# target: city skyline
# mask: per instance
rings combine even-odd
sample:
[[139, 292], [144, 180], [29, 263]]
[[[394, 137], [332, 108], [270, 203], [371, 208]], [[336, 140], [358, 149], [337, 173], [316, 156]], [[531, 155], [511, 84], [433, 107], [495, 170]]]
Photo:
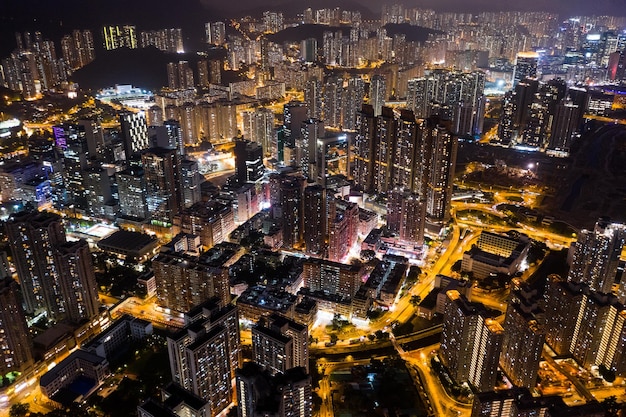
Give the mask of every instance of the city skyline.
[[[492, 0], [376, 3], [372, 0], [297, 3], [274, 0], [223, 5], [207, 0], [187, 0], [180, 3], [112, 0], [85, 5], [74, 0], [29, 6], [35, 0], [24, 0], [0, 21], [0, 76], [0, 417], [166, 417], [330, 417], [346, 415], [619, 417], [626, 409], [626, 16], [588, 15], [582, 2], [542, 4], [529, 0], [513, 12]], [[592, 11], [618, 13], [615, 1], [599, 1]]]

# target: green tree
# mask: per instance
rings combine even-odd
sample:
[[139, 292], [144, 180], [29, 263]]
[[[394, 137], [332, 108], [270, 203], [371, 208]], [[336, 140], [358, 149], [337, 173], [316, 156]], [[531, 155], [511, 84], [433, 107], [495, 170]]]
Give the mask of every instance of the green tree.
[[607, 417], [617, 417], [620, 409], [616, 396], [610, 396], [606, 398], [601, 402], [602, 407], [605, 409]]
[[415, 296], [411, 296], [410, 303], [415, 307], [417, 307], [421, 302], [422, 301], [421, 296], [417, 295], [413, 295]]
[[28, 413], [30, 409], [30, 405], [27, 403], [17, 403], [12, 405], [9, 412], [9, 416], [12, 417], [25, 417]]

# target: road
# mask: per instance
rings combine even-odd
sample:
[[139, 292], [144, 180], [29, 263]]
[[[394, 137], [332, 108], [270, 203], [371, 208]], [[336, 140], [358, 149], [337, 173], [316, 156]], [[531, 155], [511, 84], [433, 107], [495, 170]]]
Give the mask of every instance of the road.
[[595, 398], [584, 385], [575, 375], [571, 375], [569, 371], [556, 362], [550, 354], [545, 348], [544, 348], [542, 358], [551, 366], [558, 371], [563, 375], [573, 384], [580, 396], [584, 398], [588, 401], [595, 401]]
[[470, 416], [471, 412], [471, 404], [462, 403], [449, 396], [441, 384], [438, 377], [433, 372], [430, 367], [430, 361], [435, 351], [439, 349], [439, 344], [433, 345], [410, 352], [405, 352], [400, 345], [394, 342], [394, 345], [402, 358], [414, 367], [419, 373], [419, 377], [428, 397], [431, 415], [440, 416]]

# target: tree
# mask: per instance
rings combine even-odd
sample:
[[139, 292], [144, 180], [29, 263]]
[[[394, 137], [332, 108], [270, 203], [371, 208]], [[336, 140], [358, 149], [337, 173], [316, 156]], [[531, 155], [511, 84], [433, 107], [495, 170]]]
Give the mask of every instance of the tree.
[[25, 417], [28, 413], [30, 409], [30, 405], [27, 403], [17, 403], [12, 405], [9, 412], [9, 416], [12, 417]]
[[421, 302], [422, 301], [421, 296], [417, 295], [413, 295], [415, 296], [411, 296], [410, 303], [415, 307], [417, 307]]
[[606, 398], [601, 402], [602, 407], [604, 408], [606, 412], [606, 416], [611, 417], [617, 417], [619, 412], [619, 403], [618, 405], [616, 396], [610, 396]]

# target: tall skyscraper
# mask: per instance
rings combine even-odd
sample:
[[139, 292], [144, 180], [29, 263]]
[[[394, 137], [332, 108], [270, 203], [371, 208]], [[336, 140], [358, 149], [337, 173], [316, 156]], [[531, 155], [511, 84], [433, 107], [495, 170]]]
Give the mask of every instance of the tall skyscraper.
[[522, 80], [526, 78], [537, 78], [537, 72], [539, 55], [534, 52], [519, 52], [517, 55], [513, 78], [513, 85], [514, 87]]
[[400, 187], [396, 187], [388, 193], [387, 216], [387, 228], [393, 233], [397, 234], [400, 240], [418, 245], [424, 244], [425, 214], [425, 206], [419, 195], [413, 193], [406, 189]]
[[182, 313], [202, 304], [206, 300], [214, 298], [222, 305], [226, 305], [230, 300], [230, 292], [228, 280], [228, 269], [217, 266], [207, 257], [198, 252], [200, 244], [200, 238], [196, 236], [179, 234], [169, 243], [163, 246], [161, 251], [153, 262], [153, 267], [157, 289], [157, 294], [159, 305]]
[[274, 134], [274, 124], [275, 116], [271, 109], [264, 108], [259, 108], [252, 111], [246, 112], [243, 114], [244, 124], [244, 134], [248, 139], [261, 145], [264, 155], [270, 155], [272, 152], [272, 145]]
[[359, 211], [356, 203], [351, 203], [335, 198], [329, 198], [328, 207], [328, 242], [327, 259], [337, 262], [343, 262], [353, 245], [355, 244], [358, 236]]
[[175, 149], [152, 148], [142, 153], [141, 158], [146, 186], [146, 199], [148, 211], [153, 220], [171, 224], [174, 216], [179, 210], [181, 206], [181, 184], [180, 157]]
[[436, 119], [428, 119], [424, 127], [421, 131], [422, 137], [422, 154], [427, 156], [423, 165], [424, 171], [422, 182], [424, 189], [420, 194], [425, 199], [426, 207], [426, 213], [429, 219], [439, 222], [444, 222], [449, 220], [455, 164], [456, 166], [457, 138], [451, 134], [447, 126]]
[[303, 266], [304, 285], [314, 291], [323, 291], [329, 294], [336, 294], [343, 297], [353, 297], [357, 292], [361, 285], [364, 272], [362, 266], [345, 264], [314, 258], [305, 259]]
[[307, 108], [305, 104], [301, 102], [291, 102], [284, 105], [283, 116], [285, 132], [285, 138], [286, 144], [293, 146], [295, 145], [295, 140], [300, 138], [301, 133], [300, 128], [303, 121], [307, 120]]
[[125, 112], [120, 115], [121, 134], [124, 144], [126, 159], [129, 160], [134, 155], [150, 147], [147, 122], [144, 112], [133, 113]]
[[138, 219], [147, 219], [149, 215], [147, 204], [146, 184], [143, 169], [136, 167], [131, 167], [123, 171], [116, 173], [116, 177], [118, 188], [118, 195], [120, 208], [119, 212], [122, 217], [126, 217]]
[[372, 190], [372, 174], [374, 158], [375, 140], [375, 124], [376, 120], [372, 106], [365, 104], [362, 108], [356, 115], [355, 127], [357, 132], [354, 145], [355, 150], [354, 159], [352, 166], [352, 175], [357, 186], [366, 191]]
[[103, 26], [103, 39], [105, 50], [111, 50], [123, 47], [131, 49], [135, 49], [138, 47], [136, 27], [132, 25], [126, 25], [120, 26], [115, 25], [111, 26]]
[[298, 323], [277, 314], [273, 314], [266, 318], [262, 318], [252, 329], [252, 338], [253, 358], [255, 362], [269, 370], [272, 374], [283, 373], [292, 368], [303, 367], [307, 373], [309, 368], [308, 337], [308, 327]]
[[73, 70], [79, 69], [93, 61], [95, 58], [95, 54], [93, 36], [90, 30], [74, 30], [72, 34], [64, 36], [61, 41], [61, 49], [63, 58], [66, 64]]
[[440, 351], [442, 361], [449, 371], [453, 379], [458, 383], [466, 381], [473, 385], [480, 392], [493, 390], [496, 381], [498, 362], [503, 335], [502, 326], [494, 320], [486, 316], [486, 311], [481, 304], [471, 303], [455, 289], [446, 293], [447, 299], [445, 309]]
[[323, 257], [326, 247], [327, 223], [327, 204], [326, 189], [319, 185], [312, 185], [304, 189], [304, 219], [303, 219], [305, 251], [308, 255], [312, 256]]
[[178, 28], [171, 28], [167, 29], [144, 31], [140, 32], [140, 48], [154, 47], [162, 51], [172, 53], [184, 53], [182, 29]]
[[178, 62], [171, 62], [167, 64], [168, 85], [171, 90], [180, 90], [191, 89], [195, 87], [193, 71], [189, 66], [189, 61], [180, 61]]
[[15, 213], [6, 224], [6, 230], [23, 295], [27, 313], [31, 314], [45, 311], [49, 318], [58, 320], [65, 317], [66, 311], [62, 293], [59, 272], [53, 259], [54, 247], [65, 242], [65, 235], [60, 216], [51, 213], [41, 212], [24, 212]]
[[238, 417], [257, 417], [269, 415], [279, 417], [311, 417], [313, 409], [312, 398], [311, 379], [304, 368], [293, 368], [282, 374], [273, 375], [258, 364], [251, 362], [247, 362], [237, 372], [236, 382], [238, 402]]
[[284, 247], [290, 248], [300, 244], [303, 238], [303, 227], [302, 223], [303, 211], [303, 193], [305, 182], [305, 178], [296, 176], [292, 177], [282, 177], [279, 184], [280, 194], [280, 209], [282, 214], [283, 240]]
[[263, 148], [256, 142], [241, 139], [235, 141], [235, 147], [234, 151], [235, 159], [235, 176], [240, 184], [255, 182], [262, 178], [265, 171], [263, 163]]
[[609, 219], [603, 218], [598, 220], [593, 230], [582, 230], [579, 234], [577, 241], [571, 246], [572, 260], [567, 280], [572, 282], [579, 283], [586, 283], [592, 290], [607, 294], [610, 293], [614, 284], [620, 255], [622, 250], [626, 243], [626, 225], [611, 223]]
[[[317, 51], [318, 47], [316, 38], [307, 38], [301, 42], [301, 59], [303, 62], [310, 63], [317, 61]], [[314, 115], [309, 117], [315, 117]]]
[[457, 148], [457, 138], [449, 131], [449, 122], [443, 122], [437, 117], [431, 117], [418, 125], [411, 111], [403, 111], [399, 115], [391, 108], [383, 107], [380, 116], [374, 118], [372, 106], [364, 105], [362, 111], [357, 114], [357, 133], [355, 139], [355, 154], [352, 171], [356, 184], [369, 192], [386, 193], [397, 186], [406, 188], [419, 195], [426, 205], [426, 214], [433, 221], [439, 223], [448, 220]]
[[[5, 375], [10, 372], [21, 372], [33, 362], [32, 342], [30, 336], [20, 298], [18, 295], [18, 285], [8, 274], [8, 269], [2, 272], [0, 280], [0, 327], [3, 331], [0, 334], [0, 367], [0, 374]], [[6, 260], [6, 253], [1, 256]]]
[[507, 376], [515, 386], [532, 389], [536, 386], [539, 366], [545, 340], [545, 330], [539, 317], [543, 313], [539, 307], [538, 301], [531, 290], [524, 285], [513, 292], [507, 311], [503, 327], [505, 332], [502, 344], [502, 349], [500, 357], [500, 365]]
[[205, 24], [205, 35], [206, 43], [210, 45], [221, 46], [226, 42], [225, 23], [220, 21], [215, 22], [209, 22]]
[[239, 366], [240, 357], [239, 342], [238, 316], [236, 307], [231, 305], [221, 307], [213, 299], [187, 313], [186, 318], [187, 326], [178, 333], [167, 338], [168, 350], [173, 382], [194, 393], [209, 403], [210, 416], [214, 417], [225, 410], [233, 400], [232, 381], [235, 376], [235, 371]]
[[570, 101], [565, 101], [558, 104], [554, 118], [550, 140], [548, 148], [553, 150], [568, 151], [575, 136], [579, 132], [582, 116], [582, 111], [578, 105]]
[[322, 92], [323, 86], [319, 79], [315, 78], [312, 78], [307, 81], [305, 86], [304, 97], [307, 109], [307, 117], [313, 119], [321, 119], [322, 115]]
[[381, 114], [382, 108], [385, 104], [387, 90], [385, 77], [382, 75], [374, 75], [371, 79], [370, 83], [369, 96], [369, 104], [371, 104], [374, 110], [374, 115], [377, 116]]
[[181, 201], [182, 207], [187, 208], [200, 201], [201, 201], [201, 184], [204, 180], [204, 178], [199, 172], [198, 162], [195, 160], [183, 159], [180, 164], [181, 174]]
[[624, 342], [626, 334], [626, 311], [615, 295], [593, 291], [586, 283], [565, 282], [557, 275], [551, 275], [544, 294], [544, 299], [546, 323], [546, 341], [555, 352], [560, 355], [572, 355], [577, 362], [587, 368], [596, 365], [603, 365], [608, 369], [612, 369], [618, 375], [626, 375], [626, 346]]
[[342, 127], [346, 130], [356, 130], [356, 114], [362, 107], [365, 95], [365, 84], [363, 80], [360, 76], [354, 76], [348, 79], [347, 86], [344, 90], [344, 97], [342, 101]]
[[88, 243], [84, 240], [55, 245], [54, 259], [60, 277], [61, 289], [66, 307], [66, 315], [69, 320], [75, 323], [81, 323], [91, 319], [99, 313], [99, 302], [97, 286], [92, 259]]

